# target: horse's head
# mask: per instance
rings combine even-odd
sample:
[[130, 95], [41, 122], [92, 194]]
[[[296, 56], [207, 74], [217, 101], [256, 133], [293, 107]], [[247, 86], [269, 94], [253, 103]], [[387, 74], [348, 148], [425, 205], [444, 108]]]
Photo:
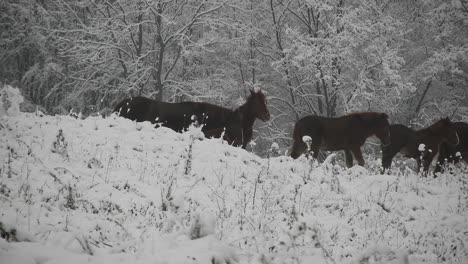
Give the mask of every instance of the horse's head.
[[452, 145], [458, 145], [459, 143], [459, 138], [455, 128], [449, 118], [443, 118], [436, 122], [432, 127], [433, 127], [432, 131], [435, 133], [446, 142]]
[[290, 151], [289, 149], [289, 154], [293, 159], [297, 159], [304, 151], [305, 153], [305, 147], [304, 150], [300, 150], [296, 149], [293, 147]]
[[266, 97], [262, 92], [261, 90], [255, 91], [251, 89], [250, 90], [250, 95], [247, 100], [248, 103], [250, 107], [251, 113], [253, 115], [257, 118], [261, 119], [263, 121], [268, 121], [270, 118], [270, 114], [267, 107], [267, 102]]
[[387, 146], [391, 144], [390, 137], [390, 132], [389, 128], [390, 126], [388, 120], [388, 115], [384, 113], [376, 113], [376, 116], [374, 122], [374, 133], [376, 137], [380, 140], [383, 146]]

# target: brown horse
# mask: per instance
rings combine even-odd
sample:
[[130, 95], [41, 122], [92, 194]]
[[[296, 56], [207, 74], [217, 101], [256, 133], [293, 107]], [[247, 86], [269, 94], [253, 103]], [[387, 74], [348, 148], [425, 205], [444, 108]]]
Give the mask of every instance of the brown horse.
[[444, 142], [440, 145], [438, 161], [434, 172], [443, 172], [444, 165], [451, 163], [455, 164], [463, 160], [468, 164], [468, 124], [463, 122], [454, 122], [452, 124], [459, 138], [459, 144], [455, 145], [451, 144], [448, 142]]
[[438, 153], [440, 145], [444, 142], [447, 142], [454, 145], [458, 144], [458, 137], [452, 123], [447, 117], [439, 120], [429, 127], [416, 131], [403, 125], [395, 124], [390, 126], [390, 138], [391, 144], [387, 146], [382, 146], [382, 173], [389, 169], [393, 158], [398, 152], [408, 158], [414, 158], [417, 162], [418, 173], [421, 168], [421, 162], [423, 167], [423, 174], [427, 175], [429, 167], [434, 157]]
[[354, 113], [336, 118], [331, 118], [316, 116], [308, 116], [303, 118], [296, 122], [293, 135], [294, 142], [291, 152], [291, 157], [295, 159], [308, 150], [308, 148], [302, 137], [309, 136], [312, 140], [310, 149], [313, 153], [313, 157], [317, 158], [320, 149], [333, 151], [344, 150], [346, 158], [346, 165], [351, 168], [353, 164], [353, 155], [359, 165], [364, 166], [364, 160], [362, 156], [361, 147], [365, 142], [367, 138], [373, 135], [377, 136], [384, 145], [388, 145], [390, 142], [388, 117], [385, 113], [366, 112], [361, 113]]
[[266, 97], [260, 90], [256, 91], [250, 90], [250, 94], [245, 103], [241, 106], [234, 110], [211, 104], [202, 102], [192, 102], [170, 103], [157, 101], [143, 97], [134, 97], [126, 99], [116, 105], [114, 111], [120, 116], [139, 122], [147, 121], [170, 128], [178, 132], [186, 131], [192, 123], [197, 123], [202, 126], [202, 131], [206, 137], [213, 137], [218, 138], [222, 136], [231, 144], [245, 148], [247, 144], [252, 138], [254, 121], [258, 118], [264, 121], [269, 120], [270, 114], [266, 105]]

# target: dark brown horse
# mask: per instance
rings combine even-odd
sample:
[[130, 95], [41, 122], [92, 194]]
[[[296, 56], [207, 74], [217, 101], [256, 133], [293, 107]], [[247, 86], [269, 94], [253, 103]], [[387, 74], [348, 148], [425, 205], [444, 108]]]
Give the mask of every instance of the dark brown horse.
[[463, 122], [454, 122], [453, 125], [459, 138], [459, 144], [455, 145], [451, 144], [448, 142], [444, 142], [440, 145], [438, 161], [434, 172], [442, 172], [446, 164], [450, 163], [454, 164], [459, 162], [463, 160], [468, 164], [468, 124]]
[[291, 152], [291, 157], [295, 159], [307, 151], [307, 145], [303, 141], [303, 136], [309, 136], [312, 140], [310, 149], [313, 153], [313, 157], [317, 158], [320, 149], [333, 151], [344, 150], [346, 158], [346, 165], [351, 168], [353, 164], [353, 156], [357, 160], [359, 165], [364, 166], [364, 160], [362, 156], [361, 147], [365, 142], [367, 138], [373, 135], [377, 136], [385, 146], [390, 143], [388, 116], [383, 113], [365, 112], [363, 113], [355, 113], [336, 118], [331, 118], [315, 116], [308, 116], [303, 118], [296, 122], [293, 135], [294, 142]]
[[419, 173], [422, 163], [423, 169], [423, 173], [425, 176], [434, 157], [438, 152], [440, 146], [444, 141], [454, 145], [458, 144], [458, 137], [452, 123], [447, 117], [439, 120], [429, 127], [422, 129], [416, 131], [403, 125], [395, 124], [390, 126], [390, 138], [391, 144], [387, 146], [382, 146], [382, 174], [386, 170], [390, 168], [393, 157], [398, 153], [400, 153], [408, 158], [414, 158], [417, 162], [417, 168]]
[[158, 101], [143, 97], [134, 97], [126, 99], [116, 105], [114, 110], [118, 115], [138, 122], [147, 121], [170, 128], [178, 132], [186, 131], [192, 123], [197, 123], [202, 126], [202, 131], [206, 137], [213, 137], [218, 138], [222, 136], [231, 144], [245, 148], [247, 144], [252, 138], [254, 121], [258, 118], [264, 121], [269, 120], [270, 115], [266, 105], [266, 100], [265, 96], [260, 90], [256, 91], [250, 90], [250, 94], [245, 103], [241, 106], [234, 110], [211, 104], [202, 102], [192, 102], [170, 103]]

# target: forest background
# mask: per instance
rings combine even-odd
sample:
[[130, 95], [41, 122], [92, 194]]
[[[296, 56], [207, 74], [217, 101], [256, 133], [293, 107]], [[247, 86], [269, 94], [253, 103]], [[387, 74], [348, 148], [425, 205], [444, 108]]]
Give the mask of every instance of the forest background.
[[301, 117], [312, 114], [332, 117], [355, 111], [375, 111], [388, 113], [391, 123], [400, 123], [416, 128], [424, 127], [439, 118], [447, 116], [455, 120], [468, 121], [468, 0], [322, 0], [124, 0], [2, 0], [0, 4], [0, 82], [19, 87], [26, 101], [23, 107], [26, 112], [39, 108], [49, 114], [68, 114], [71, 110], [86, 115], [107, 110], [125, 97], [141, 95], [168, 102], [205, 101], [232, 108], [243, 102], [249, 87], [257, 86], [267, 93], [272, 119], [266, 123], [256, 122], [255, 151], [262, 155], [274, 140], [283, 148], [289, 146], [293, 125]]

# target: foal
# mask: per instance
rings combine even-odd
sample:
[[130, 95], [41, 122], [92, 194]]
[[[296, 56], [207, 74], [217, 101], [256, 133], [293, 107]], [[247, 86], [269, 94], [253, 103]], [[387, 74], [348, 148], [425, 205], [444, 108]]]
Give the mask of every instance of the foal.
[[398, 152], [409, 158], [414, 158], [417, 162], [417, 168], [419, 173], [422, 164], [423, 168], [423, 174], [427, 175], [429, 167], [434, 157], [438, 153], [440, 145], [444, 142], [447, 142], [454, 145], [458, 144], [458, 136], [451, 122], [447, 117], [439, 120], [429, 127], [416, 131], [403, 125], [395, 124], [390, 126], [390, 138], [391, 144], [387, 146], [382, 146], [382, 175], [388, 168], [389, 170], [393, 158]]
[[345, 154], [347, 167], [352, 167], [353, 163], [353, 155], [360, 166], [364, 166], [364, 160], [362, 156], [361, 147], [365, 142], [368, 137], [374, 135], [381, 140], [382, 144], [387, 145], [390, 143], [388, 116], [384, 113], [368, 112], [362, 113], [354, 113], [336, 118], [331, 118], [316, 116], [308, 116], [299, 120], [295, 125], [293, 136], [294, 141], [291, 152], [291, 157], [295, 159], [307, 151], [307, 145], [303, 141], [303, 136], [308, 136], [312, 138], [310, 149], [313, 153], [313, 157], [317, 159], [320, 149], [333, 151], [344, 150]]
[[134, 97], [123, 100], [115, 106], [114, 110], [118, 115], [138, 122], [147, 121], [170, 128], [178, 132], [186, 131], [190, 125], [195, 122], [202, 126], [202, 131], [206, 137], [213, 137], [218, 138], [224, 134], [224, 138], [231, 144], [245, 148], [250, 140], [252, 139], [254, 122], [257, 118], [267, 122], [271, 117], [266, 105], [266, 98], [261, 90], [250, 90], [250, 94], [245, 103], [241, 106], [234, 110], [211, 104], [202, 102], [192, 102], [170, 103], [158, 101], [143, 97]]

